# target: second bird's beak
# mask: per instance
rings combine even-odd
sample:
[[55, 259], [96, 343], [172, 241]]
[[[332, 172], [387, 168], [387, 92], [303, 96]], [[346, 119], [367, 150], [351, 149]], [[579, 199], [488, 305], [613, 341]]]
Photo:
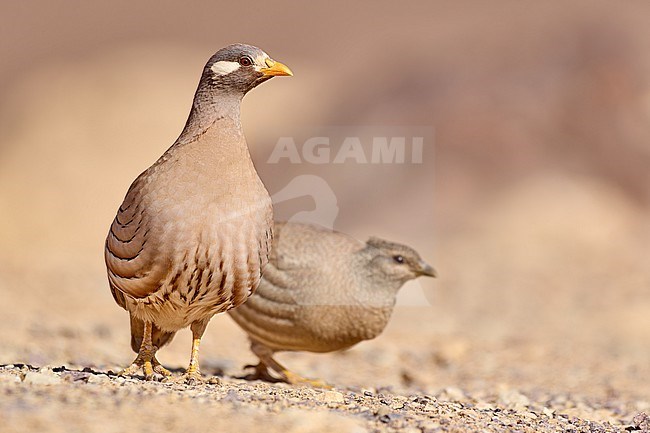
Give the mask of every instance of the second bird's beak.
[[424, 262], [422, 262], [419, 272], [420, 275], [424, 276], [437, 277], [437, 274], [434, 268], [430, 265]]
[[279, 62], [270, 59], [266, 59], [265, 62], [267, 66], [266, 68], [261, 68], [260, 70], [264, 75], [271, 76], [292, 76], [293, 74], [291, 70], [285, 65]]

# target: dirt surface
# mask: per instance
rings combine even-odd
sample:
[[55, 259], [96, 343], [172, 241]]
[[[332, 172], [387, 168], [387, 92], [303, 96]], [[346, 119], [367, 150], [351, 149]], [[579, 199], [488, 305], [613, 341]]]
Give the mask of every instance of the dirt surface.
[[[311, 3], [300, 6], [295, 2], [151, 2], [132, 0], [85, 2], [70, 8], [48, 0], [0, 2], [0, 14], [6, 21], [0, 40], [0, 373], [0, 432], [245, 431], [288, 432], [493, 432], [565, 432], [648, 431], [650, 404], [650, 36], [648, 2], [420, 1], [406, 7], [392, 1]], [[364, 240], [373, 235], [411, 245], [438, 270], [439, 278], [407, 283], [390, 323], [383, 335], [338, 354], [282, 353], [277, 360], [303, 376], [323, 379], [334, 386], [333, 392], [241, 380], [244, 365], [255, 362], [245, 336], [225, 314], [212, 319], [201, 346], [201, 366], [206, 378], [218, 377], [222, 382], [193, 387], [112, 376], [132, 361], [127, 314], [115, 304], [108, 290], [102, 251], [107, 230], [131, 181], [173, 142], [183, 126], [203, 63], [218, 47], [237, 41], [258, 45], [294, 70], [293, 78], [266, 83], [244, 98], [242, 118], [254, 163], [272, 195], [298, 179], [318, 179], [289, 192], [290, 199], [274, 206], [279, 219], [302, 215]], [[363, 125], [383, 134], [426, 129], [422, 163], [363, 164], [268, 162], [279, 137], [319, 136], [334, 131], [353, 137]], [[189, 360], [191, 337], [186, 329], [158, 356], [178, 376]], [[342, 146], [332, 140], [332, 155]]]
[[274, 432], [296, 431], [305, 432], [354, 432], [377, 431], [399, 432], [509, 431], [532, 432], [592, 432], [647, 431], [648, 423], [644, 414], [639, 414], [628, 424], [621, 419], [621, 415], [628, 415], [610, 402], [596, 402], [565, 395], [536, 395], [532, 400], [517, 391], [502, 391], [496, 396], [469, 396], [454, 387], [435, 394], [397, 393], [390, 389], [338, 388], [334, 390], [322, 390], [225, 378], [221, 380], [211, 379], [206, 385], [188, 386], [183, 384], [146, 382], [136, 378], [126, 378], [89, 369], [51, 368], [37, 368], [21, 365], [0, 367], [0, 381], [2, 393], [2, 423], [4, 432], [45, 431], [60, 432], [116, 431], [196, 431], [208, 428], [213, 431], [256, 431], [264, 424], [263, 431]]

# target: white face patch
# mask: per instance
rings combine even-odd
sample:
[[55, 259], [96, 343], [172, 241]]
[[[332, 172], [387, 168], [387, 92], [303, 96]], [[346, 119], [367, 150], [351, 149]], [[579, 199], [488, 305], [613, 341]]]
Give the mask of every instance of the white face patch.
[[[262, 55], [258, 56], [255, 63], [254, 68], [258, 73], [262, 68], [266, 66], [266, 59], [270, 58], [266, 53], [262, 52]], [[265, 66], [260, 66], [260, 65], [264, 65]]]
[[211, 69], [215, 74], [220, 75], [225, 75], [233, 72], [239, 69], [240, 65], [238, 62], [228, 61], [219, 61], [212, 65]]

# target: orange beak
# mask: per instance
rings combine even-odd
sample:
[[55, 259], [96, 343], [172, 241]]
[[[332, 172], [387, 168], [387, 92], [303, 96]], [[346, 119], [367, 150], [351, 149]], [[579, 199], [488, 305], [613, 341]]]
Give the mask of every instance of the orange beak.
[[266, 59], [265, 62], [268, 67], [259, 69], [263, 74], [269, 76], [293, 76], [292, 71], [285, 65], [279, 62], [270, 59]]

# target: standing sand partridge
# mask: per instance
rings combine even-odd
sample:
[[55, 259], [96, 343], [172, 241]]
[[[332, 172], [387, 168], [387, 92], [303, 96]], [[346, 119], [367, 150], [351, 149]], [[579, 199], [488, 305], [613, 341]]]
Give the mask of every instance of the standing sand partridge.
[[138, 354], [134, 363], [122, 373], [131, 375], [142, 370], [147, 381], [171, 374], [156, 361], [156, 351], [180, 329], [190, 326], [193, 336], [190, 364], [183, 378], [190, 383], [201, 381], [198, 359], [199, 343], [211, 316], [241, 305], [259, 285], [262, 270], [267, 264], [273, 229], [271, 200], [252, 163], [240, 120], [240, 104], [244, 95], [259, 84], [275, 76], [293, 75], [286, 66], [273, 60], [259, 48], [241, 44], [226, 46], [213, 55], [204, 68], [187, 122], [178, 139], [157, 161], [133, 182], [111, 226], [105, 245], [105, 257], [110, 288], [116, 302], [130, 312], [132, 337], [131, 346]]
[[244, 304], [228, 313], [248, 334], [251, 341], [251, 348], [260, 361], [255, 367], [256, 371], [247, 378], [273, 380], [268, 368], [278, 374], [280, 379], [289, 383], [325, 386], [321, 381], [305, 379], [288, 370], [273, 358], [275, 352], [288, 351], [330, 352], [348, 348], [364, 340], [373, 339], [381, 333], [387, 324], [395, 304], [397, 293], [404, 283], [419, 276], [436, 276], [434, 269], [422, 260], [416, 251], [407, 246], [372, 237], [364, 243], [343, 234], [312, 225], [276, 222], [276, 230], [269, 264], [265, 269], [262, 281], [256, 293]]

